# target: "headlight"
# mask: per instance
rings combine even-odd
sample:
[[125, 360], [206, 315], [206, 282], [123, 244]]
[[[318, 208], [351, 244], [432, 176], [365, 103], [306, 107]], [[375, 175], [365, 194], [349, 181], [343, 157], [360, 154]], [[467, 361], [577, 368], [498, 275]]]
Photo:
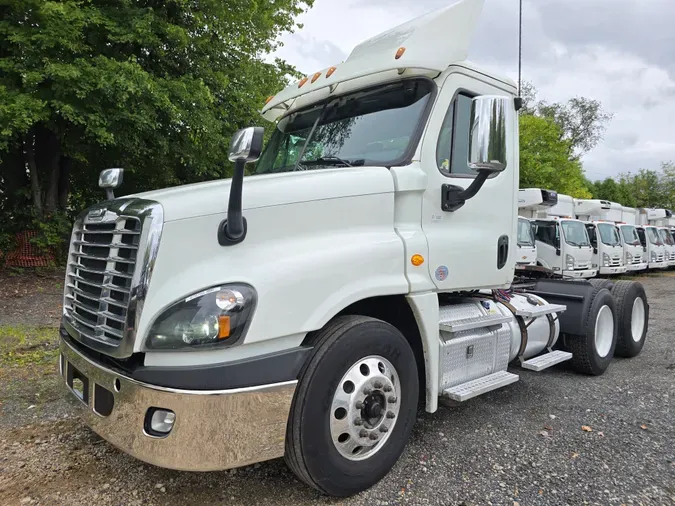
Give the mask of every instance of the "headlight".
[[231, 284], [208, 289], [188, 297], [170, 306], [157, 318], [150, 329], [146, 342], [146, 347], [153, 350], [194, 348], [199, 349], [210, 346], [229, 346], [239, 341], [247, 330], [256, 301], [256, 292], [251, 286], [240, 284]]
[[631, 264], [633, 261], [633, 256], [631, 253], [627, 252], [626, 251], [625, 259], [625, 263], [627, 264]]
[[658, 259], [657, 258], [656, 252], [652, 251], [651, 250], [650, 257], [651, 261], [654, 262]]
[[610, 264], [610, 258], [608, 254], [607, 253], [603, 253], [602, 257], [603, 259], [603, 266], [608, 267]]
[[566, 270], [574, 270], [574, 257], [571, 255], [567, 254], [565, 258], [566, 258]]

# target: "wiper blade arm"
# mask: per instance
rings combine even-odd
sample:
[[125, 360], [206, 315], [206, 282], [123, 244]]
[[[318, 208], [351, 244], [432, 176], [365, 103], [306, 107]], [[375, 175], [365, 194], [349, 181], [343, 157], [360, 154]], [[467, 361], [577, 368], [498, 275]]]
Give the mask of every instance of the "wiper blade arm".
[[324, 156], [310, 161], [304, 160], [306, 161], [301, 162], [306, 165], [345, 165], [351, 167], [362, 165], [364, 165], [365, 161], [364, 159], [351, 160], [347, 160], [340, 158], [336, 156]]

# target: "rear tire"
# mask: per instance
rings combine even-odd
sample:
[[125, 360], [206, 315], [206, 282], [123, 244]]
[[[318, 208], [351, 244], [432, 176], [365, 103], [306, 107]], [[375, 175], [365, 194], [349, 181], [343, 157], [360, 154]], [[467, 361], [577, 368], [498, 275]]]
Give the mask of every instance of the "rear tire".
[[612, 289], [612, 294], [616, 302], [618, 319], [618, 337], [615, 355], [622, 357], [631, 358], [640, 354], [645, 343], [648, 327], [649, 306], [644, 288], [640, 283], [632, 281], [617, 281]]
[[617, 341], [617, 323], [615, 302], [609, 290], [605, 288], [601, 288], [595, 292], [585, 323], [586, 336], [566, 336], [565, 343], [567, 348], [573, 354], [572, 365], [580, 373], [592, 375], [602, 375], [612, 361]]
[[384, 477], [398, 460], [409, 438], [416, 416], [419, 389], [417, 367], [413, 350], [401, 332], [388, 323], [369, 317], [348, 315], [337, 317], [315, 335], [313, 353], [300, 373], [298, 385], [291, 408], [287, 430], [285, 457], [288, 466], [302, 481], [326, 494], [343, 497], [349, 496], [370, 488]]
[[612, 288], [614, 284], [614, 282], [608, 279], [598, 278], [595, 278], [587, 280], [593, 285], [593, 287], [598, 289], [602, 288], [606, 288], [611, 291]]

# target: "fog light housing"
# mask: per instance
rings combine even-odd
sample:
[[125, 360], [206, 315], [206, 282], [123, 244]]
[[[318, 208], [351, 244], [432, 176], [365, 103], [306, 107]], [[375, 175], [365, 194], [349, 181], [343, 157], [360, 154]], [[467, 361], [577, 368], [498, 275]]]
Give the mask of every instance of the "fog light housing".
[[166, 437], [174, 427], [176, 416], [174, 412], [170, 410], [158, 408], [150, 408], [146, 414], [144, 427], [147, 434], [157, 437]]

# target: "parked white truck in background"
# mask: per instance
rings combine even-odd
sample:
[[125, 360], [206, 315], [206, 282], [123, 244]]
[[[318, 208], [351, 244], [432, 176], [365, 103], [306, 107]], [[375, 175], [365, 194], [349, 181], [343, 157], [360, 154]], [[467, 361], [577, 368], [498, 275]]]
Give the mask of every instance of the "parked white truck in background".
[[626, 267], [629, 272], [638, 272], [643, 271], [649, 268], [646, 242], [642, 241], [635, 226], [637, 222], [637, 211], [635, 208], [621, 207], [621, 220], [617, 225], [621, 233], [625, 258]]
[[[435, 413], [441, 396], [460, 402], [519, 380], [517, 367], [538, 371], [567, 359], [581, 373], [602, 375], [615, 354], [633, 357], [642, 351], [648, 326], [648, 303], [641, 284], [627, 281], [602, 284], [546, 278], [515, 282], [519, 164], [516, 85], [465, 62], [469, 41], [484, 1], [467, 0], [400, 26], [357, 46], [344, 63], [315, 73], [277, 93], [261, 110], [274, 132], [262, 152], [263, 128], [245, 128], [234, 135], [229, 156], [235, 163], [233, 178], [114, 198], [111, 191], [120, 183], [121, 169], [103, 170], [100, 181], [109, 198], [83, 212], [74, 225], [66, 276], [59, 363], [64, 382], [80, 401], [82, 416], [100, 436], [139, 459], [171, 469], [203, 471], [233, 468], [283, 456], [300, 479], [326, 494], [348, 497], [382, 480], [401, 455], [416, 420], [420, 392], [426, 411]], [[585, 261], [568, 261], [571, 273], [592, 273], [585, 226], [574, 219], [540, 222], [562, 231], [561, 257], [583, 252]], [[244, 165], [259, 158], [251, 176], [244, 177]]]
[[592, 246], [584, 223], [574, 218], [574, 199], [568, 195], [557, 194], [557, 203], [545, 209], [546, 216], [533, 220], [539, 265], [570, 278], [586, 279], [595, 277], [598, 273], [598, 265], [592, 262], [594, 250]]
[[647, 250], [649, 265], [649, 269], [665, 269], [669, 267], [665, 244], [661, 237], [657, 227], [650, 224], [650, 220], [658, 219], [658, 214], [652, 210], [640, 208], [637, 216], [639, 225], [637, 228], [638, 234], [643, 235], [647, 246]]
[[665, 209], [647, 209], [647, 218], [650, 225], [657, 227], [657, 230], [664, 247], [664, 261], [667, 265], [669, 267], [675, 266], [675, 243], [671, 231], [671, 227], [674, 223], [675, 220], [672, 216], [672, 211]]
[[625, 273], [627, 268], [624, 262], [625, 258], [624, 249], [619, 230], [614, 221], [621, 221], [621, 208], [620, 204], [594, 199], [575, 199], [575, 211], [576, 217], [585, 223], [593, 250], [593, 264], [599, 266], [599, 275], [613, 275]]
[[558, 201], [557, 193], [552, 191], [535, 188], [528, 189], [520, 189], [518, 193], [518, 255], [516, 267], [524, 268], [524, 267], [537, 265], [537, 250], [535, 236], [535, 229], [532, 220], [536, 218], [546, 216], [546, 209], [556, 205]]

